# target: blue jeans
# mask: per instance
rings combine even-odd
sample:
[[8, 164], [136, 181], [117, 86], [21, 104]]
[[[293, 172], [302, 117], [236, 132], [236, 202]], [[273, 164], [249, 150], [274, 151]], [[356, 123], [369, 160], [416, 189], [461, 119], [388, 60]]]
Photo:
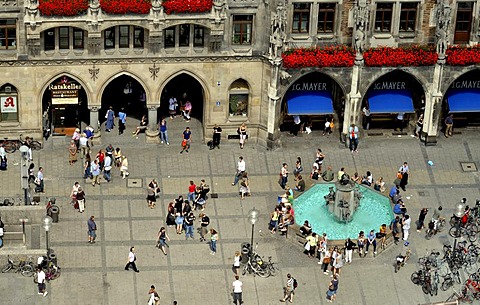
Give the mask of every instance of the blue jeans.
[[107, 179], [108, 183], [111, 179], [111, 172], [109, 169], [108, 171], [106, 170], [105, 169], [103, 175], [106, 181]]
[[234, 178], [234, 182], [233, 182], [235, 186], [237, 184], [239, 180], [242, 176], [243, 172], [237, 172], [237, 173]]
[[167, 131], [162, 132], [161, 130], [160, 132], [160, 137], [161, 141], [163, 141], [166, 143], [170, 142], [168, 140], [168, 135]]
[[194, 235], [194, 229], [193, 225], [185, 225], [186, 229], [186, 238], [191, 237], [192, 239], [194, 238], [193, 233]]
[[286, 176], [282, 176], [281, 180], [281, 184], [280, 184], [283, 189], [285, 189], [285, 187], [288, 181], [288, 177]]
[[217, 241], [215, 240], [211, 240], [211, 245], [210, 243], [211, 249], [212, 252], [216, 252], [216, 245]]
[[358, 138], [351, 139], [350, 137], [350, 143], [349, 147], [351, 151], [353, 151], [357, 150], [358, 144]]
[[195, 194], [194, 192], [190, 192], [187, 194], [187, 198], [190, 203], [193, 203], [195, 198]]

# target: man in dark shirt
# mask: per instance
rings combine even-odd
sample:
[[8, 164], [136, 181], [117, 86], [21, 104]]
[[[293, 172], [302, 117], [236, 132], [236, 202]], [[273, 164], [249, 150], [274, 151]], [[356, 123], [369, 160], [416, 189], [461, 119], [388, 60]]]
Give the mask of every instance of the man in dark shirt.
[[186, 231], [185, 239], [188, 239], [190, 236], [193, 240], [194, 239], [194, 235], [193, 237], [194, 231], [194, 222], [196, 218], [195, 217], [192, 211], [185, 217], [185, 226], [186, 228], [185, 233]]
[[188, 153], [190, 148], [191, 142], [191, 132], [189, 127], [186, 127], [185, 131], [182, 134], [182, 151], [179, 153], [183, 153], [183, 151], [187, 151], [185, 152]]
[[299, 192], [303, 192], [305, 189], [305, 182], [300, 174], [299, 176], [298, 174], [297, 181], [296, 185], [294, 189], [294, 190]]
[[207, 228], [210, 222], [210, 220], [208, 216], [206, 214], [202, 213], [199, 215], [201, 227], [200, 230], [200, 242], [205, 241], [206, 241], [205, 237], [208, 231], [208, 229]]
[[222, 128], [215, 124], [213, 128], [213, 135], [212, 144], [210, 148], [210, 149], [214, 149], [216, 146], [218, 149], [220, 148], [219, 145], [220, 144]]
[[88, 227], [89, 243], [95, 243], [97, 226], [94, 220], [94, 216], [92, 215], [87, 222]]

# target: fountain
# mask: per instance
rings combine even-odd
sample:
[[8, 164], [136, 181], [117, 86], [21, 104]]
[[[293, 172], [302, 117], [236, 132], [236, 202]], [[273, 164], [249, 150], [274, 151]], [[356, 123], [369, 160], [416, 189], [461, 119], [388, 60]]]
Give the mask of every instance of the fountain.
[[353, 215], [360, 205], [360, 200], [363, 196], [358, 186], [355, 182], [351, 181], [349, 176], [346, 174], [344, 174], [341, 181], [336, 182], [334, 187], [329, 187], [329, 194], [324, 196], [329, 212], [336, 217], [338, 221], [349, 222], [351, 221]]

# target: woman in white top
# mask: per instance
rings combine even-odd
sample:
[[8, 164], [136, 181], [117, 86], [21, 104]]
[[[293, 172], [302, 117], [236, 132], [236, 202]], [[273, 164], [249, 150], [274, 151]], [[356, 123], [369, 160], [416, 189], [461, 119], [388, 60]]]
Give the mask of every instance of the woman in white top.
[[239, 276], [239, 272], [241, 259], [241, 255], [240, 251], [236, 251], [235, 253], [233, 266], [234, 272], [236, 276]]

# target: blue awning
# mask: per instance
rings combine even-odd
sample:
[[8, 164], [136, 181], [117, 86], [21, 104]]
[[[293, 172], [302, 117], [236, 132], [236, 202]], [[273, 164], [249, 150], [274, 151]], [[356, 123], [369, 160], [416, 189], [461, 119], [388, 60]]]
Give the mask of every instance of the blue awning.
[[332, 100], [332, 95], [330, 91], [300, 91], [296, 92], [290, 92], [287, 96], [288, 115], [310, 115], [333, 114], [334, 112]]
[[368, 99], [370, 111], [372, 114], [377, 113], [411, 113], [415, 112], [414, 109], [411, 92], [406, 90], [371, 90], [368, 94]]
[[448, 105], [449, 109], [449, 112], [453, 113], [470, 112], [480, 112], [480, 90], [470, 89], [462, 89], [460, 90], [449, 90], [447, 96]]

